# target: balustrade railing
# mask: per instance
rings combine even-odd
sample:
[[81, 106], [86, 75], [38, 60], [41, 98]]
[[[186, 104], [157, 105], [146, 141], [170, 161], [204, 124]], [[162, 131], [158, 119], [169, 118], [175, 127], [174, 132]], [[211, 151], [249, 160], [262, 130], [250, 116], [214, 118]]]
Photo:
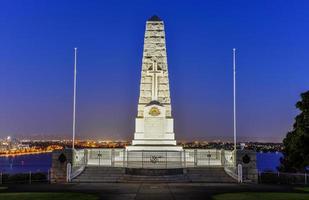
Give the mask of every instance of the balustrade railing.
[[223, 167], [227, 174], [239, 182], [239, 177], [237, 169], [234, 162], [234, 152], [232, 151], [213, 149], [185, 149], [182, 151], [127, 151], [124, 149], [81, 149], [73, 151], [73, 161], [68, 174], [69, 181], [82, 173], [86, 166], [124, 167], [129, 168], [140, 168], [161, 169], [184, 168], [207, 167], [216, 167], [220, 166]]
[[240, 179], [238, 172], [238, 170], [235, 163], [234, 164], [235, 159], [234, 158], [235, 154], [234, 151], [232, 151], [222, 150], [221, 154], [222, 158], [221, 160], [222, 166], [223, 166], [226, 173], [239, 182], [241, 182]]
[[72, 159], [73, 161], [71, 165], [71, 169], [69, 175], [69, 180], [71, 180], [77, 176], [81, 173], [82, 173], [86, 166], [88, 162], [87, 159], [87, 150], [85, 149], [74, 149], [73, 152], [73, 157]]
[[222, 150], [214, 149], [185, 149], [182, 151], [127, 151], [124, 149], [85, 149], [75, 151], [75, 161], [73, 165], [73, 173], [75, 172], [74, 167], [76, 168], [83, 167], [87, 165], [98, 166], [123, 167], [134, 168], [174, 168], [197, 167], [210, 166], [208, 167], [217, 166], [223, 166], [229, 163], [230, 161], [228, 157], [233, 154], [227, 150], [227, 154], [222, 154]]

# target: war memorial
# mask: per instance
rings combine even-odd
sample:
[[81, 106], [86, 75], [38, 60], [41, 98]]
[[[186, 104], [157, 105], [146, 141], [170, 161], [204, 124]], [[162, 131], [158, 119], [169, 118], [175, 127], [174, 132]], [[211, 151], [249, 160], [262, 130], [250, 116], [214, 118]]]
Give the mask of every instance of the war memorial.
[[185, 149], [181, 146], [178, 146], [175, 139], [174, 124], [174, 119], [172, 113], [168, 71], [168, 66], [166, 48], [164, 23], [157, 15], [147, 19], [144, 40], [144, 45], [142, 61], [139, 99], [137, 107], [137, 115], [135, 121], [135, 129], [134, 138], [131, 145], [123, 149], [67, 149], [54, 151], [52, 157], [52, 165], [51, 182], [55, 183], [72, 182], [114, 182], [147, 181], [182, 182], [257, 182], [256, 155], [254, 151], [243, 150], [239, 149], [230, 150], [218, 149]]

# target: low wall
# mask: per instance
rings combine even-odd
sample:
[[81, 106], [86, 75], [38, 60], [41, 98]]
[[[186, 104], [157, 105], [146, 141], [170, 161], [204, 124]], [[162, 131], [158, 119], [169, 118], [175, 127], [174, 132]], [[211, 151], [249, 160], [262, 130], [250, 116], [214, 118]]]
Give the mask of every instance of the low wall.
[[[150, 175], [179, 174], [183, 168], [194, 167], [203, 167], [222, 166], [228, 162], [232, 164], [232, 152], [228, 151], [213, 149], [185, 149], [182, 151], [127, 151], [124, 149], [87, 149], [71, 150], [73, 149], [56, 150], [52, 152], [51, 183], [65, 183], [69, 181], [67, 176], [68, 172], [67, 166], [70, 162], [72, 168], [68, 169], [71, 170], [71, 178], [77, 175], [83, 170], [85, 166], [94, 166], [117, 167], [127, 168], [127, 172], [130, 174], [146, 174]], [[248, 168], [251, 176], [251, 166], [242, 165]], [[256, 160], [255, 157], [250, 160]]]
[[62, 150], [54, 150], [52, 153], [52, 159], [51, 178], [51, 183], [66, 183], [67, 181], [67, 164], [70, 163], [72, 164], [73, 154], [73, 153], [72, 149], [66, 149]]
[[224, 155], [225, 159], [230, 162], [232, 161], [231, 158], [232, 155], [230, 151], [224, 151], [224, 154], [222, 154], [222, 150], [212, 149], [185, 149], [181, 151], [127, 151], [124, 149], [85, 149], [85, 156], [87, 161], [87, 165], [104, 166], [120, 167], [135, 168], [181, 168], [185, 167], [208, 166], [222, 166], [222, 155]]
[[243, 177], [243, 181], [251, 181], [257, 183], [258, 181], [258, 173], [256, 161], [256, 151], [250, 150], [237, 150], [237, 154], [236, 159], [237, 157], [236, 165], [240, 164], [242, 165]]

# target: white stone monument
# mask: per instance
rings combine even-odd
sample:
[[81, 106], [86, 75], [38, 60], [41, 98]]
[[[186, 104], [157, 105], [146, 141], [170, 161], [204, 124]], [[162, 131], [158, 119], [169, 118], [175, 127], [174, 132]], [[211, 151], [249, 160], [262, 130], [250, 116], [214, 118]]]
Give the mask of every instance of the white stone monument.
[[146, 28], [144, 40], [144, 49], [143, 54], [140, 87], [140, 93], [138, 107], [138, 112], [135, 124], [135, 130], [134, 139], [131, 146], [125, 148], [129, 151], [181, 151], [182, 147], [176, 145], [174, 130], [174, 123], [171, 112], [171, 103], [169, 85], [167, 60], [164, 25], [163, 21], [158, 16], [152, 16], [146, 23]]

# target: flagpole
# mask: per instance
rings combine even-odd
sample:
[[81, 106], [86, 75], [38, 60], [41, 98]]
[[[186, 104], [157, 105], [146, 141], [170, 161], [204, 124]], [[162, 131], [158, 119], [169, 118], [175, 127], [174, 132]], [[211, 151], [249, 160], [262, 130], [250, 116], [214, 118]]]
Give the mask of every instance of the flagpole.
[[236, 153], [237, 145], [236, 136], [237, 138], [236, 133], [237, 129], [236, 128], [236, 50], [237, 49], [233, 48], [233, 127], [234, 141], [234, 145], [235, 157], [236, 159]]
[[76, 77], [77, 69], [76, 71], [77, 57], [77, 48], [74, 48], [74, 78], [73, 99], [73, 123], [72, 128], [73, 134], [72, 145], [73, 150], [75, 146], [75, 137], [76, 121]]

